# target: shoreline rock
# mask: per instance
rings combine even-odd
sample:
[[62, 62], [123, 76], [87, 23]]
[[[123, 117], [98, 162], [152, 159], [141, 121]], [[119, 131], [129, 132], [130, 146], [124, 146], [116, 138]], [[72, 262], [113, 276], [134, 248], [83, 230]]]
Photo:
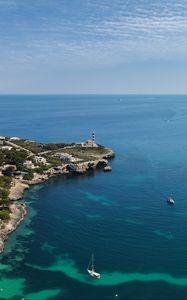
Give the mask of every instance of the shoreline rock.
[[10, 211], [11, 211], [10, 215], [10, 219], [5, 223], [1, 224], [0, 229], [0, 253], [2, 253], [4, 249], [4, 243], [5, 241], [8, 237], [10, 233], [14, 231], [24, 218], [27, 212], [26, 209], [26, 205], [24, 204], [11, 204], [10, 207]]
[[104, 167], [104, 171], [107, 172], [111, 172], [112, 171], [112, 167], [108, 165]]
[[10, 190], [9, 196], [10, 200], [18, 200], [22, 198], [25, 191], [25, 190], [29, 188], [29, 185], [20, 181], [19, 179], [15, 179], [14, 178], [13, 183]]

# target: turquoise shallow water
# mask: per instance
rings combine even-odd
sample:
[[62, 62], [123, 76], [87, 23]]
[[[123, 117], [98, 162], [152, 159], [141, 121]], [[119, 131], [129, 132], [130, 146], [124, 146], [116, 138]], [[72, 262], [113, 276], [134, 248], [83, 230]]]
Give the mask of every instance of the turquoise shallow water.
[[[44, 142], [61, 141], [71, 142], [85, 140], [91, 131], [95, 129], [97, 141], [114, 149], [116, 157], [111, 163], [113, 170], [110, 174], [99, 171], [85, 175], [53, 178], [42, 185], [34, 187], [27, 191], [24, 198], [29, 208], [28, 216], [16, 232], [12, 234], [6, 245], [5, 253], [0, 257], [0, 299], [20, 299], [22, 295], [27, 299], [116, 299], [115, 295], [118, 294], [118, 299], [144, 300], [149, 299], [187, 299], [187, 192], [186, 188], [187, 172], [187, 96], [0, 96], [0, 135], [22, 136]], [[85, 273], [91, 252], [95, 252], [96, 270], [102, 274], [101, 280], [93, 280]], [[173, 191], [177, 204], [173, 207], [167, 206], [166, 197]]]

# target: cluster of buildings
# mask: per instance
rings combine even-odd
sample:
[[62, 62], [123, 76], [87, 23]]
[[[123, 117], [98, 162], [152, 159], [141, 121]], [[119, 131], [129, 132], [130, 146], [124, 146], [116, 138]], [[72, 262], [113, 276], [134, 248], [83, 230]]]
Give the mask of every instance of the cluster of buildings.
[[[10, 145], [6, 145], [6, 142], [7, 138], [3, 136], [0, 136], [0, 149], [5, 150], [11, 150], [13, 147]], [[18, 141], [21, 139], [18, 137], [12, 137], [8, 139], [8, 141], [12, 142], [16, 141]]]
[[[41, 164], [45, 165], [47, 162], [47, 161], [44, 157], [40, 156], [35, 156], [33, 160], [34, 160], [35, 163], [41, 165]], [[35, 166], [33, 162], [34, 161], [29, 160], [25, 160], [27, 161], [24, 161], [23, 166], [28, 168], [33, 169], [35, 168]]]
[[[0, 136], [0, 149], [3, 150], [10, 150], [14, 148], [14, 142], [17, 141], [22, 140], [18, 137], [13, 137], [9, 138], [2, 136]], [[47, 162], [47, 161], [44, 157], [40, 156], [35, 156], [34, 155], [33, 160], [26, 160], [23, 162], [23, 166], [27, 168], [33, 169], [35, 168], [35, 164], [33, 163], [40, 164], [46, 164]], [[2, 168], [6, 169], [7, 165], [6, 165]], [[18, 151], [20, 151], [20, 149], [18, 148], [15, 149]], [[12, 145], [11, 143], [12, 141]]]

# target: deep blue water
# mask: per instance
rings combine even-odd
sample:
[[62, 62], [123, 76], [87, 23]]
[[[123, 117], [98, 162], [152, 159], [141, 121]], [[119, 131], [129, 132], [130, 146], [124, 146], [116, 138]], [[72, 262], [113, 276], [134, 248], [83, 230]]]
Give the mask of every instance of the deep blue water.
[[[116, 158], [110, 162], [114, 170], [110, 173], [99, 171], [85, 175], [54, 178], [42, 185], [31, 188], [25, 195], [24, 200], [28, 205], [28, 215], [16, 232], [12, 234], [6, 245], [5, 253], [0, 257], [0, 299], [20, 299], [22, 295], [27, 299], [126, 299], [134, 300], [171, 299], [187, 299], [187, 126], [187, 96], [135, 96], [0, 96], [0, 135], [20, 136], [43, 142], [78, 142], [88, 138], [93, 129], [96, 133], [97, 142], [113, 149], [116, 153]], [[101, 273], [101, 280], [92, 280], [85, 271], [92, 251], [95, 255], [96, 271]], [[176, 202], [174, 208], [167, 205], [166, 198], [173, 191]]]

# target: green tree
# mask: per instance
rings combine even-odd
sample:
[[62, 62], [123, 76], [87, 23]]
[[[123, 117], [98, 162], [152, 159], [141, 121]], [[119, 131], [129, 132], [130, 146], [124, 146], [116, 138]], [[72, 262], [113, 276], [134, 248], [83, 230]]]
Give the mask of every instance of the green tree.
[[0, 199], [4, 201], [4, 200], [8, 200], [9, 192], [8, 190], [4, 189], [0, 189]]
[[0, 218], [1, 220], [5, 220], [9, 219], [9, 212], [10, 214], [9, 210], [5, 209], [4, 209], [0, 211]]
[[32, 180], [33, 178], [33, 173], [31, 172], [27, 173], [29, 174], [24, 174], [23, 179], [26, 180]]
[[2, 150], [0, 150], [0, 166], [2, 166], [4, 161], [5, 156]]
[[0, 176], [0, 188], [9, 189], [11, 185], [12, 179], [10, 176]]
[[22, 150], [21, 151], [17, 151], [17, 150], [13, 148], [13, 149], [6, 151], [6, 163], [11, 164], [18, 166], [18, 165], [23, 164], [23, 163], [27, 157], [27, 155], [28, 155], [26, 151]]

